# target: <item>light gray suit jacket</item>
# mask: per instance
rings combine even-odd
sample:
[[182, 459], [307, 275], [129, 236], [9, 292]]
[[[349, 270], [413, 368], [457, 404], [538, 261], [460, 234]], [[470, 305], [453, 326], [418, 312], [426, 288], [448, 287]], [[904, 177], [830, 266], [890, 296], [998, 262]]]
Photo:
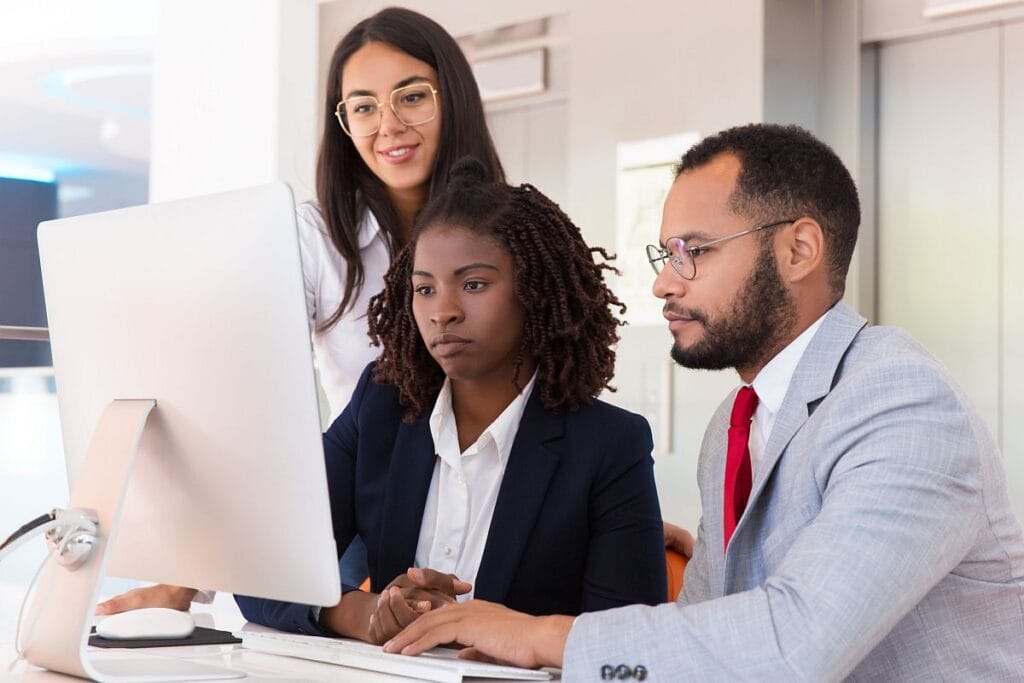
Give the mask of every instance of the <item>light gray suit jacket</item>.
[[564, 661], [565, 680], [598, 680], [602, 664], [645, 666], [650, 680], [896, 681], [966, 681], [1024, 680], [1024, 535], [1010, 505], [1000, 455], [992, 437], [948, 372], [910, 336], [896, 328], [874, 327], [841, 302], [829, 312], [798, 365], [756, 473], [749, 504], [724, 554], [722, 519], [723, 478], [731, 395], [721, 404], [706, 432], [697, 469], [704, 513], [679, 603], [652, 607], [628, 607], [579, 616], [570, 634]]

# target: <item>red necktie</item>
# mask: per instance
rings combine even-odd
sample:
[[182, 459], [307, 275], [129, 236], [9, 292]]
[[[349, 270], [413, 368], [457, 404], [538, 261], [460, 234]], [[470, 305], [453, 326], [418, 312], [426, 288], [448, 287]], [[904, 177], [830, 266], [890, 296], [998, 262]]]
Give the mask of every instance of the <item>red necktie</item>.
[[746, 506], [752, 488], [752, 474], [749, 447], [748, 443], [751, 420], [758, 403], [758, 398], [752, 387], [744, 386], [738, 392], [733, 406], [728, 434], [727, 456], [725, 472], [724, 499], [724, 544], [726, 548]]

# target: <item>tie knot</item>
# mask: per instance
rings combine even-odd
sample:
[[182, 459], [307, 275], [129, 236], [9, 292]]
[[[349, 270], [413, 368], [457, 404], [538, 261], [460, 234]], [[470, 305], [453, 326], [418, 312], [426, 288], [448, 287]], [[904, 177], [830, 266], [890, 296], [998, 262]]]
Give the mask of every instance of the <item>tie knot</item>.
[[736, 427], [749, 428], [749, 424], [756, 409], [759, 400], [757, 395], [753, 388], [748, 386], [742, 386], [738, 392], [735, 399], [731, 415], [730, 427]]

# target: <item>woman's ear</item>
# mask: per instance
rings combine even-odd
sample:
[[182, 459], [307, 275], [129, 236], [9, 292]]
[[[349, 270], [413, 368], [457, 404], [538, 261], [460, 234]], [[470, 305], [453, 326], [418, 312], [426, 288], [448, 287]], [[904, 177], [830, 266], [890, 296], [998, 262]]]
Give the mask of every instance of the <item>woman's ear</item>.
[[803, 281], [824, 267], [825, 255], [823, 230], [817, 221], [809, 217], [802, 217], [781, 232], [782, 242], [780, 246], [782, 251], [779, 261], [780, 273], [785, 281], [794, 284]]

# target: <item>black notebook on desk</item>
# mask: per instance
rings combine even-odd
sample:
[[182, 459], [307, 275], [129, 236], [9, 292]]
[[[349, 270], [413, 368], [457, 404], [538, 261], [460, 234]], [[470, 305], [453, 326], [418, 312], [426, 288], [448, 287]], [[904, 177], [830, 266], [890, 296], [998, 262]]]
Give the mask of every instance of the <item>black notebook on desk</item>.
[[197, 626], [191, 635], [185, 638], [167, 639], [109, 639], [101, 637], [95, 634], [95, 628], [92, 629], [88, 642], [90, 646], [102, 648], [147, 648], [194, 645], [213, 645], [242, 643], [241, 640], [233, 636], [231, 632]]

